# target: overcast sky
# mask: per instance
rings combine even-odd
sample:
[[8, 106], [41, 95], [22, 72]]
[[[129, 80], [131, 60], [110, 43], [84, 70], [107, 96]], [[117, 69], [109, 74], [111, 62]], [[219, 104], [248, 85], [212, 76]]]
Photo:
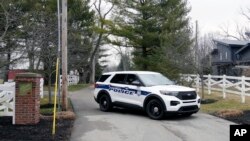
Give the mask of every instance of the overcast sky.
[[197, 21], [198, 19], [199, 28], [201, 33], [203, 34], [209, 32], [215, 32], [219, 31], [221, 27], [224, 27], [229, 26], [232, 32], [233, 31], [234, 31], [236, 23], [238, 23], [249, 27], [250, 26], [250, 22], [249, 21], [247, 25], [246, 19], [241, 15], [241, 9], [245, 9], [245, 11], [247, 7], [250, 8], [250, 0], [188, 0], [189, 4], [192, 8], [190, 14], [189, 14], [192, 19], [192, 23], [194, 24], [196, 19]]

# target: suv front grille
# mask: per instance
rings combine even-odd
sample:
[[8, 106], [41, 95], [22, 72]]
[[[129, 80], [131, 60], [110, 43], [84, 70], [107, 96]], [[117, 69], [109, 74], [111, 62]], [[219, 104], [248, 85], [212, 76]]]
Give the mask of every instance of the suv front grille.
[[182, 107], [177, 111], [184, 112], [193, 111], [197, 111], [199, 109], [197, 105], [193, 106], [188, 106]]
[[189, 100], [196, 99], [197, 95], [195, 91], [188, 91], [186, 92], [179, 92], [177, 96], [176, 97], [182, 100]]

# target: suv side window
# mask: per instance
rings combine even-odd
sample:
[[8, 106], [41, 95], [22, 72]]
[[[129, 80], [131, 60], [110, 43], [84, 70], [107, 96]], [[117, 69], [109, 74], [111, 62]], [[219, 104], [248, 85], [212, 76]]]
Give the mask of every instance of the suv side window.
[[132, 82], [136, 81], [140, 82], [137, 77], [137, 76], [133, 74], [129, 74], [128, 73], [127, 78], [125, 82], [126, 84], [131, 85], [132, 85]]
[[111, 80], [110, 82], [113, 83], [124, 84], [124, 79], [125, 81], [126, 74], [116, 74]]
[[110, 75], [102, 75], [98, 81], [99, 82], [103, 82], [108, 78], [109, 78]]

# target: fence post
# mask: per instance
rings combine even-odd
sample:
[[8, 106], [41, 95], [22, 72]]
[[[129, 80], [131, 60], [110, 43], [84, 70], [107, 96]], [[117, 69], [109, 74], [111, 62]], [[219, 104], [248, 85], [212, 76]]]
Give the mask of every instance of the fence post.
[[187, 82], [190, 82], [190, 74], [188, 74], [187, 77]]
[[242, 77], [241, 81], [242, 79], [241, 88], [242, 86], [241, 91], [241, 102], [244, 103], [245, 103], [245, 76], [242, 76]]
[[199, 81], [200, 79], [199, 74], [197, 74], [196, 79], [196, 88], [197, 94], [199, 91]]
[[44, 79], [42, 78], [40, 78], [40, 98], [44, 98], [44, 92], [43, 88], [44, 84]]
[[208, 94], [211, 94], [211, 75], [209, 73], [208, 78]]
[[226, 75], [223, 75], [223, 97], [225, 100], [226, 96]]

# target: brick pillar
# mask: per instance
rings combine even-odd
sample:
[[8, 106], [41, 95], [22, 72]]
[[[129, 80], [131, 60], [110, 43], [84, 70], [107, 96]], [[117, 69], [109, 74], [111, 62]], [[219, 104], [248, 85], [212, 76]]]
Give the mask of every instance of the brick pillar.
[[43, 77], [39, 74], [31, 73], [19, 73], [21, 74], [17, 74], [15, 79], [16, 83], [16, 88], [15, 107], [15, 124], [24, 124], [22, 125], [31, 124], [36, 124], [40, 121], [39, 117], [40, 113], [40, 94], [39, 96], [40, 88], [40, 78]]

